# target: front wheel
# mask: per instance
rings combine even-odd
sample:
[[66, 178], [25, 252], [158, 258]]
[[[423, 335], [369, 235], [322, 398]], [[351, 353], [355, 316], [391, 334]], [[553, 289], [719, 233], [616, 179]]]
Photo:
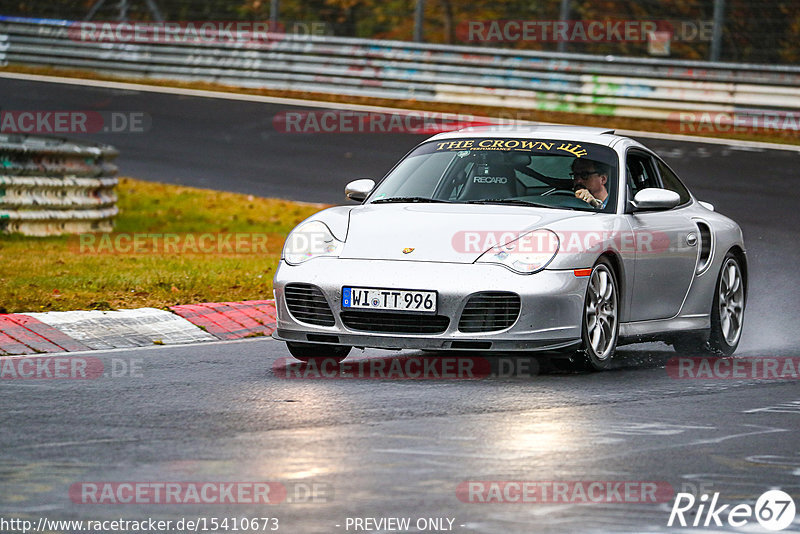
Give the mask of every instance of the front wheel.
[[733, 354], [738, 346], [742, 331], [745, 305], [745, 290], [746, 282], [740, 265], [735, 255], [729, 252], [724, 259], [716, 284], [712, 306], [710, 330], [700, 335], [689, 335], [676, 339], [673, 345], [676, 351], [687, 354], [701, 354], [723, 356], [729, 356]]
[[613, 357], [618, 339], [619, 325], [619, 290], [614, 269], [606, 259], [601, 258], [593, 268], [590, 277], [584, 304], [582, 319], [582, 348], [578, 358], [583, 367], [590, 370], [602, 370], [608, 368]]
[[308, 343], [286, 342], [287, 347], [292, 356], [301, 361], [306, 362], [311, 360], [334, 359], [337, 363], [344, 360], [353, 347], [348, 346]]

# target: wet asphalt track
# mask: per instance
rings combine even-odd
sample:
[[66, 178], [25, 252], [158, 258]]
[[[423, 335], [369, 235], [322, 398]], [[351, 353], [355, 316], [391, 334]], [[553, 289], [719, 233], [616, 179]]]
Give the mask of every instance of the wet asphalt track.
[[[703, 381], [670, 379], [663, 364], [676, 353], [663, 344], [626, 346], [615, 371], [584, 375], [565, 373], [471, 380], [291, 380], [280, 378], [287, 354], [280, 343], [263, 338], [243, 342], [96, 353], [108, 367], [136, 360], [141, 375], [82, 381], [3, 381], [0, 385], [0, 517], [77, 518], [279, 517], [282, 532], [345, 532], [346, 517], [454, 517], [454, 532], [665, 532], [671, 501], [659, 504], [467, 504], [456, 498], [458, 484], [467, 480], [634, 480], [667, 482], [676, 490], [703, 487], [726, 503], [753, 502], [764, 491], [779, 486], [800, 501], [800, 392], [797, 381]], [[146, 111], [154, 123], [149, 133], [93, 136], [121, 148], [121, 175], [310, 201], [339, 202], [344, 183], [354, 177], [377, 177], [422, 137], [409, 135], [285, 135], [272, 129], [272, 115], [287, 108], [281, 106], [0, 80], [0, 107], [5, 110], [80, 109]], [[745, 330], [737, 357], [798, 356], [799, 292], [795, 266], [799, 263], [798, 153], [644, 139], [674, 167], [696, 194], [742, 224], [748, 249], [751, 284]], [[291, 502], [269, 506], [76, 505], [69, 500], [68, 487], [77, 481], [279, 481], [289, 487]], [[290, 491], [316, 482], [330, 491], [326, 502], [297, 503]], [[350, 358], [385, 358], [393, 353], [370, 350]]]

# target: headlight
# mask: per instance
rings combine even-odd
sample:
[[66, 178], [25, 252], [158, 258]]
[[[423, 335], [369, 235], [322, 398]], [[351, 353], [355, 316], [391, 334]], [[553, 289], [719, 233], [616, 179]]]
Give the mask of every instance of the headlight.
[[560, 243], [557, 234], [549, 230], [542, 229], [524, 234], [512, 241], [492, 247], [480, 256], [475, 263], [489, 263], [502, 265], [517, 273], [524, 274], [532, 274], [545, 268], [553, 259], [558, 251]]
[[335, 238], [329, 228], [324, 223], [317, 221], [312, 221], [304, 224], [292, 231], [288, 237], [284, 246], [282, 257], [289, 264], [296, 265], [317, 257], [338, 257], [344, 244]]

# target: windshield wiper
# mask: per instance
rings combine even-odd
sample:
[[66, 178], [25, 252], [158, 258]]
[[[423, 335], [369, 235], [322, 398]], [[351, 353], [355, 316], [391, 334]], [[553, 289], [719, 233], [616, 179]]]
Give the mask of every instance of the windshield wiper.
[[557, 206], [537, 203], [518, 199], [482, 199], [480, 200], [475, 200], [467, 201], [464, 203], [473, 204], [508, 204], [547, 208], [554, 209], [564, 209], [575, 210], [576, 208], [565, 206]]
[[391, 197], [389, 198], [383, 198], [376, 200], [370, 203], [452, 203], [447, 200], [427, 198], [425, 197]]

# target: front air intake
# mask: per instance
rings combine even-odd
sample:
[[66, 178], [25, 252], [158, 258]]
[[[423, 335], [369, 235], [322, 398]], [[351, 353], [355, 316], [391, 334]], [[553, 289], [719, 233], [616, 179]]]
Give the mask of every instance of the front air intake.
[[369, 332], [403, 334], [436, 334], [444, 332], [449, 324], [449, 317], [437, 315], [410, 313], [401, 313], [370, 311], [349, 310], [342, 312], [340, 316], [343, 324], [350, 329]]
[[284, 290], [284, 294], [287, 306], [291, 314], [297, 321], [318, 326], [333, 326], [335, 323], [334, 317], [330, 307], [321, 290], [316, 286], [308, 284], [288, 284]]
[[508, 328], [514, 324], [519, 316], [521, 301], [519, 295], [509, 292], [482, 292], [471, 295], [462, 313], [458, 327], [459, 331], [467, 333], [489, 332], [502, 330]]

